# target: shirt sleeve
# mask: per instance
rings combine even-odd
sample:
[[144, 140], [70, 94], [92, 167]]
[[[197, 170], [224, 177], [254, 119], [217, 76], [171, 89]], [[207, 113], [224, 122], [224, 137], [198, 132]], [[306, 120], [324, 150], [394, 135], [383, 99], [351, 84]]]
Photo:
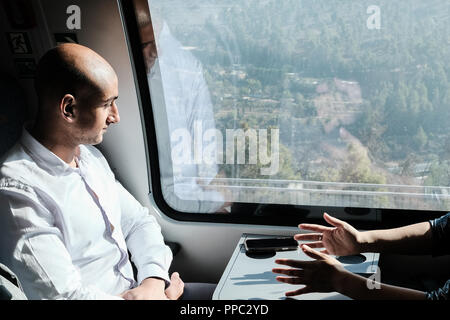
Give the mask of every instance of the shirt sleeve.
[[49, 299], [106, 300], [121, 299], [120, 297], [107, 294], [93, 285], [86, 286], [82, 284], [80, 273], [72, 263], [71, 257], [64, 244], [64, 240], [60, 229], [55, 226], [55, 218], [49, 210], [41, 205], [36, 195], [28, 194], [21, 189], [16, 192], [0, 192], [0, 207], [2, 211], [0, 218], [0, 228], [1, 256], [5, 263], [17, 276], [28, 299], [34, 300]]
[[131, 258], [138, 271], [137, 280], [139, 284], [145, 279], [151, 277], [161, 278], [166, 281], [166, 285], [170, 284], [169, 270], [172, 260], [172, 253], [170, 249], [164, 242], [160, 227], [154, 216], [150, 215], [148, 209], [144, 207], [117, 181], [118, 191], [122, 213], [121, 222], [122, 231], [124, 235], [127, 247], [131, 254]]
[[429, 292], [426, 293], [427, 300], [449, 300], [450, 296], [449, 294], [450, 286], [450, 280], [448, 280], [443, 287], [433, 291]]
[[439, 218], [430, 221], [432, 233], [432, 245], [433, 247], [432, 252], [433, 256], [438, 256], [443, 255], [450, 254], [450, 213], [447, 214]]

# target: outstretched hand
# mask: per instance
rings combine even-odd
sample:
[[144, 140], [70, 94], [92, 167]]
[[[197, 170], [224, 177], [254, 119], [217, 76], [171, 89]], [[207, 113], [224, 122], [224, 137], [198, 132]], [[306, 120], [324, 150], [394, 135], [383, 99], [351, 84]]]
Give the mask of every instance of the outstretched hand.
[[361, 247], [360, 243], [361, 233], [349, 224], [331, 216], [326, 213], [323, 216], [326, 222], [334, 227], [329, 227], [313, 224], [300, 224], [299, 229], [313, 231], [313, 233], [298, 234], [293, 237], [298, 241], [313, 241], [308, 243], [307, 244], [309, 248], [324, 248], [324, 250], [320, 251], [322, 253], [339, 256], [343, 256], [357, 254], [361, 252]]
[[328, 255], [314, 250], [306, 245], [301, 245], [302, 251], [316, 261], [303, 261], [287, 259], [278, 259], [274, 261], [278, 264], [293, 267], [289, 269], [279, 268], [274, 268], [272, 272], [284, 275], [276, 277], [276, 280], [286, 283], [297, 285], [305, 285], [304, 287], [297, 290], [286, 292], [286, 296], [294, 296], [314, 292], [329, 292], [336, 291], [337, 284], [341, 275], [347, 272], [339, 261]]

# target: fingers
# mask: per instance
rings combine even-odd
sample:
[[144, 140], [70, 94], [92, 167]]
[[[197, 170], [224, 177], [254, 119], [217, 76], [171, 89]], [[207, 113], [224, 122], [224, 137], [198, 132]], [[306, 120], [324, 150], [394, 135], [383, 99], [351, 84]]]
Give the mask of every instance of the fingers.
[[136, 298], [132, 291], [130, 290], [129, 290], [125, 292], [120, 295], [120, 297], [124, 299], [125, 300], [136, 300]]
[[298, 234], [294, 236], [294, 239], [298, 241], [314, 241], [307, 244], [309, 246], [312, 248], [323, 248], [324, 246], [322, 239], [323, 235], [320, 233], [312, 233], [308, 234]]
[[304, 275], [304, 270], [298, 269], [287, 269], [279, 268], [276, 268], [272, 269], [272, 272], [280, 274], [283, 274], [292, 277], [303, 277]]
[[[273, 268], [272, 272], [279, 274], [286, 275], [284, 276], [277, 276], [276, 280], [280, 282], [289, 284], [294, 285], [306, 285], [305, 287], [297, 290], [291, 291], [285, 293], [286, 296], [295, 296], [312, 292], [314, 291], [308, 286], [310, 281], [310, 280], [306, 274], [306, 272], [312, 272], [305, 269], [310, 269], [317, 265], [318, 261], [303, 261], [288, 259], [278, 259], [274, 261], [278, 264], [285, 265], [296, 268], [303, 268], [301, 269], [296, 269], [288, 268], [290, 269], [280, 268]], [[315, 259], [322, 260], [324, 259], [323, 254], [312, 249], [306, 245], [302, 245], [301, 247], [304, 252], [309, 256]]]
[[296, 268], [302, 268], [302, 269], [310, 267], [314, 264], [314, 261], [304, 261], [289, 259], [278, 259], [274, 261], [276, 262], [275, 263], [282, 265], [284, 265]]
[[323, 216], [326, 222], [334, 226], [335, 227], [341, 227], [343, 226], [345, 222], [338, 219], [329, 215], [326, 213], [325, 212]]
[[295, 296], [299, 295], [313, 292], [308, 286], [304, 286], [306, 287], [294, 291], [290, 291], [285, 293], [286, 296]]
[[[335, 228], [314, 224], [300, 224], [298, 227], [301, 229], [306, 230], [323, 233], [325, 231], [331, 231]], [[331, 225], [335, 227], [342, 227], [345, 223], [345, 222], [329, 215], [330, 214], [324, 213], [323, 216], [324, 220]]]
[[291, 269], [273, 268], [272, 272], [289, 276], [289, 277], [276, 276], [276, 280], [280, 282], [296, 285], [300, 284], [304, 284], [306, 280], [305, 275], [305, 271], [303, 270], [295, 269]]
[[304, 277], [283, 277], [279, 276], [275, 278], [277, 281], [289, 284], [295, 285], [304, 284], [305, 282], [305, 281]]
[[323, 242], [321, 241], [316, 241], [318, 242], [313, 242], [305, 244], [306, 245], [310, 247], [311, 248], [324, 248]]
[[[306, 279], [304, 275], [302, 275], [298, 277], [276, 277], [277, 281], [289, 284], [296, 285], [302, 285], [306, 284]], [[292, 291], [286, 292], [285, 295], [288, 296], [294, 296], [308, 293], [313, 292], [307, 285], [306, 287]], [[284, 269], [278, 269], [281, 271]], [[288, 270], [283, 270], [286, 271]]]
[[298, 227], [303, 230], [307, 230], [311, 231], [318, 232], [322, 233], [326, 231], [332, 231], [334, 228], [324, 226], [315, 224], [300, 224]]
[[[274, 262], [281, 265], [291, 266], [290, 267], [305, 269], [306, 268], [308, 268], [313, 266], [317, 263], [314, 261], [306, 261], [290, 259], [278, 259]], [[302, 245], [300, 246], [304, 253], [310, 257], [316, 260], [324, 260], [325, 258], [325, 254], [321, 252], [312, 249], [310, 246], [306, 245]]]
[[178, 272], [174, 272], [171, 276], [171, 283], [169, 287], [165, 289], [165, 293], [166, 297], [170, 300], [177, 300], [180, 298], [184, 291], [184, 287], [185, 285], [180, 276]]
[[305, 254], [314, 259], [319, 260], [324, 260], [325, 258], [323, 253], [317, 251], [312, 249], [312, 248], [307, 245], [301, 245], [301, 248]]
[[295, 240], [300, 241], [320, 241], [322, 236], [322, 233], [307, 233], [303, 234], [296, 234], [294, 237]]

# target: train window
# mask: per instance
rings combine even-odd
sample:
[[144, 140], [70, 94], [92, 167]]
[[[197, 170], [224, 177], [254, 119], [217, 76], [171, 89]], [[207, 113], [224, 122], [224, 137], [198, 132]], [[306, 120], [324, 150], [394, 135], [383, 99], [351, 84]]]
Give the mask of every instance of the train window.
[[450, 4], [447, 0], [380, 0], [373, 6], [373, 1], [303, 0], [253, 0], [245, 1], [197, 0], [187, 2], [183, 0], [134, 0], [135, 18], [140, 38], [142, 57], [151, 104], [141, 106], [152, 111], [158, 154], [160, 194], [170, 209], [179, 213], [216, 217], [232, 216], [243, 207], [262, 222], [266, 215], [264, 209], [271, 206], [281, 212], [283, 208], [334, 207], [443, 211], [450, 210], [450, 33], [448, 19]]

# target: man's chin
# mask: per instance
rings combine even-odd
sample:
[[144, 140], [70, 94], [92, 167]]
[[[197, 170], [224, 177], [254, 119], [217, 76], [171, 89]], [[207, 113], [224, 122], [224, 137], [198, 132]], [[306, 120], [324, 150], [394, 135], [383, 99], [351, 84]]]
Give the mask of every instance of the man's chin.
[[102, 134], [97, 137], [98, 138], [93, 139], [89, 139], [85, 144], [94, 146], [99, 144], [102, 143], [103, 139], [103, 134]]
[[101, 134], [97, 139], [95, 145], [100, 144], [103, 140], [103, 134]]

